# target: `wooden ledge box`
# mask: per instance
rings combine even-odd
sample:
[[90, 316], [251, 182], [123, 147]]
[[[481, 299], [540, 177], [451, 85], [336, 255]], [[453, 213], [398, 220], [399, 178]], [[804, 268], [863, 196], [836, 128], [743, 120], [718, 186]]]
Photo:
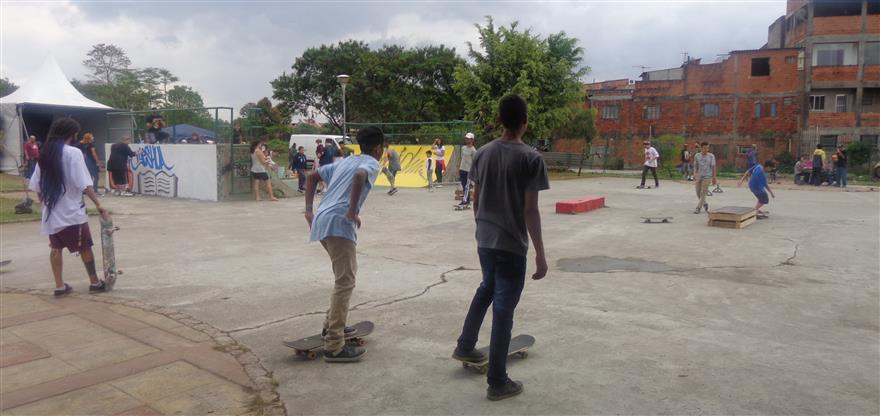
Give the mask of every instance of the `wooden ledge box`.
[[757, 213], [754, 208], [748, 207], [724, 207], [709, 212], [709, 220], [708, 225], [717, 227], [741, 229], [746, 227], [755, 222]]

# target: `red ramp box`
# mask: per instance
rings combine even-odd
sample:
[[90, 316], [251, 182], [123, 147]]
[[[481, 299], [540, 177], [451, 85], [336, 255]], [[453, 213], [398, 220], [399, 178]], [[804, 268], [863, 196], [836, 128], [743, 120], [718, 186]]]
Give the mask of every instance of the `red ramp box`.
[[605, 198], [598, 196], [590, 196], [582, 198], [556, 202], [556, 213], [574, 214], [591, 211], [605, 206]]

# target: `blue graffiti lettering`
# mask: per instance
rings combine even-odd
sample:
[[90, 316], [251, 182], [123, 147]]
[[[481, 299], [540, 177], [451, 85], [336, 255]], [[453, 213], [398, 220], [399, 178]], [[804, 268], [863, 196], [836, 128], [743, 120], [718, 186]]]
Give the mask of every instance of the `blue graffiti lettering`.
[[131, 161], [132, 169], [136, 170], [141, 166], [153, 170], [163, 170], [172, 171], [174, 166], [168, 166], [164, 158], [161, 147], [156, 145], [145, 145], [138, 153], [137, 157]]

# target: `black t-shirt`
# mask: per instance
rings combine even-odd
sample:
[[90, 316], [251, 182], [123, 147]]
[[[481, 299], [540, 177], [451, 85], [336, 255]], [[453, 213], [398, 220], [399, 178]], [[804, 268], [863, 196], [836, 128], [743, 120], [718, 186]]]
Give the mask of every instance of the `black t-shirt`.
[[837, 160], [836, 164], [838, 168], [846, 168], [847, 166], [847, 159], [848, 159], [847, 155], [846, 150], [842, 150], [838, 152], [837, 156]]
[[164, 123], [164, 119], [159, 115], [152, 115], [152, 114], [146, 117], [146, 123], [150, 123], [150, 127], [148, 129], [149, 132], [154, 133], [159, 131], [162, 129], [156, 124], [159, 124], [154, 121], [158, 120]]
[[136, 156], [136, 153], [132, 151], [128, 144], [122, 143], [116, 143], [111, 146], [111, 150], [107, 165], [107, 170], [125, 170], [127, 167], [129, 157]]

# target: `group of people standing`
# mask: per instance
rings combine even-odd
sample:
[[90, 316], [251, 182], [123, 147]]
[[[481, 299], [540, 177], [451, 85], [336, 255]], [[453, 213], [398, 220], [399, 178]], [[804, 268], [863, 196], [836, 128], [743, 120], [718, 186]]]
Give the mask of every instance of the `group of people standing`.
[[811, 184], [815, 186], [819, 186], [826, 182], [829, 186], [847, 187], [848, 181], [848, 154], [846, 148], [842, 145], [838, 146], [835, 153], [829, 158], [822, 145], [818, 144], [810, 160], [802, 156], [796, 163], [794, 167], [794, 184]]

